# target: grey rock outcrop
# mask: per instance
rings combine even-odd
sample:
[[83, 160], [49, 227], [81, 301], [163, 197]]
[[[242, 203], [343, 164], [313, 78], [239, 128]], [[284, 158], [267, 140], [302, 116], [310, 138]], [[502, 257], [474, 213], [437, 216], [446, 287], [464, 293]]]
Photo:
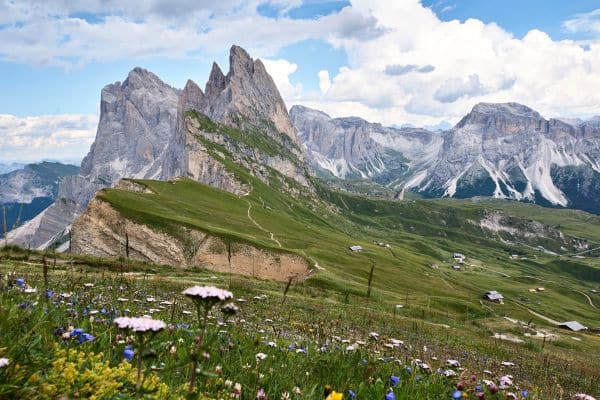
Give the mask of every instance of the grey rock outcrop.
[[[233, 46], [230, 53], [230, 70], [226, 76], [215, 63], [204, 91], [190, 79], [183, 90], [174, 89], [150, 72], [141, 68], [134, 68], [123, 83], [118, 82], [105, 86], [101, 95], [100, 118], [96, 138], [81, 166], [80, 175], [62, 183], [58, 200], [34, 221], [11, 233], [13, 243], [38, 247], [47, 246], [62, 236], [68, 227], [84, 210], [96, 191], [114, 185], [122, 178], [155, 179], [169, 180], [179, 177], [187, 177], [239, 195], [247, 193], [250, 188], [235, 177], [214, 152], [207, 150], [207, 141], [223, 146], [229, 153], [228, 158], [241, 164], [257, 177], [269, 181], [269, 166], [302, 185], [309, 186], [296, 133], [279, 92], [260, 60], [253, 60], [241, 47]], [[203, 118], [207, 115], [212, 127], [217, 121], [221, 126], [239, 129], [237, 140], [218, 132], [208, 131], [198, 124], [198, 118], [192, 118], [187, 114], [191, 109]], [[252, 138], [257, 144], [248, 139], [244, 132], [251, 132]]]
[[159, 177], [163, 154], [171, 137], [174, 133], [177, 120], [177, 106], [179, 91], [162, 82], [155, 74], [141, 68], [134, 68], [123, 83], [118, 82], [104, 87], [101, 94], [100, 117], [96, 138], [87, 156], [82, 160], [81, 175], [95, 181], [110, 185], [123, 177], [131, 177], [152, 179]]
[[64, 179], [59, 186], [57, 200], [43, 212], [23, 226], [10, 233], [9, 238], [13, 244], [35, 248], [44, 248], [61, 241], [72, 223], [85, 209], [98, 190], [112, 185], [124, 177], [152, 179], [160, 175], [164, 153], [170, 138], [174, 135], [177, 119], [177, 103], [179, 91], [162, 82], [157, 76], [141, 68], [135, 68], [129, 73], [127, 78], [123, 83], [117, 82], [104, 87], [101, 94], [100, 115], [96, 138], [87, 155], [82, 162], [79, 175]]
[[[600, 118], [596, 117], [587, 121], [546, 119], [529, 107], [515, 103], [495, 104], [479, 103], [452, 130], [435, 134], [427, 131], [386, 128], [354, 118], [330, 118], [324, 113], [295, 106], [290, 111], [312, 163], [340, 177], [359, 177], [371, 179], [387, 185], [400, 191], [413, 190], [430, 197], [459, 197], [488, 196], [535, 202], [546, 205], [579, 208], [600, 214]], [[408, 168], [393, 171], [393, 177], [382, 180], [380, 168], [395, 164], [402, 161]], [[397, 152], [386, 159], [383, 155], [389, 148]]]
[[[74, 174], [79, 171], [79, 167], [55, 162], [44, 162], [36, 164], [30, 164], [6, 174], [0, 175], [0, 203], [4, 211], [0, 218], [6, 217], [6, 227], [10, 230], [18, 227], [30, 220], [50, 206], [59, 194], [59, 184], [64, 177]], [[0, 232], [1, 237], [5, 232]]]
[[35, 198], [42, 197], [52, 197], [55, 190], [50, 183], [43, 182], [41, 178], [35, 171], [30, 168], [23, 168], [0, 176], [0, 204], [13, 203], [31, 203]]
[[13, 203], [31, 203], [35, 198], [44, 197], [55, 197], [58, 191], [58, 187], [62, 178], [78, 172], [79, 168], [75, 166], [54, 162], [44, 162], [36, 164], [30, 164], [26, 165], [22, 168], [0, 175], [0, 204]]
[[[303, 153], [298, 145], [297, 135], [277, 88], [260, 60], [255, 61], [241, 48], [233, 46], [230, 52], [230, 69], [227, 75], [223, 74], [219, 66], [214, 63], [204, 92], [190, 79], [179, 96], [177, 108], [178, 112], [176, 130], [169, 143], [163, 163], [161, 179], [183, 176], [240, 195], [248, 192], [249, 187], [237, 181], [232, 172], [207, 150], [207, 143], [214, 143], [226, 149], [231, 160], [249, 170], [254, 176], [267, 182], [269, 178], [267, 167], [274, 169], [304, 186], [309, 186], [303, 162]], [[221, 126], [237, 129], [240, 137], [236, 138], [225, 134]], [[248, 144], [255, 139], [261, 142], [270, 140], [270, 147]], [[267, 136], [261, 139], [256, 136]]]
[[[295, 128], [291, 122], [284, 102], [273, 80], [266, 70], [263, 63], [259, 59], [253, 60], [245, 50], [237, 46], [231, 46], [229, 61], [231, 68], [225, 77], [215, 63], [206, 89], [210, 104], [205, 114], [214, 120], [243, 129], [250, 127], [258, 128], [280, 143], [286, 143], [286, 138], [299, 145]], [[297, 156], [302, 156], [300, 151]]]
[[386, 127], [376, 123], [371, 123], [356, 117], [332, 118], [325, 113], [307, 107], [294, 105], [290, 111], [290, 116], [299, 133], [299, 137], [305, 149], [307, 157], [316, 169], [326, 171], [339, 178], [357, 178], [370, 179], [381, 184], [393, 185], [404, 177], [411, 175], [414, 170], [419, 170], [436, 156], [442, 141], [441, 134], [422, 129], [406, 128], [401, 129]]
[[[488, 104], [482, 103], [475, 106], [445, 137], [444, 144], [436, 163], [429, 168], [429, 173], [419, 188], [426, 193], [445, 196], [466, 197], [482, 195], [538, 202], [544, 204], [566, 207], [580, 201], [564, 178], [558, 179], [567, 170], [575, 169], [588, 171], [578, 181], [581, 196], [593, 182], [598, 180], [600, 153], [600, 129], [583, 123], [579, 126], [574, 126], [557, 119], [546, 119], [530, 108], [516, 103], [498, 104]], [[600, 211], [600, 204], [593, 201], [586, 209]], [[571, 192], [570, 197], [565, 192]]]

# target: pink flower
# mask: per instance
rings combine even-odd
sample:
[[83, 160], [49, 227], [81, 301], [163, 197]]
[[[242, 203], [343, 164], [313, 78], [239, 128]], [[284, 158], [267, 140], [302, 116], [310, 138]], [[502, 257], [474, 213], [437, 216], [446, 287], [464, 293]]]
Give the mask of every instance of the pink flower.
[[130, 329], [135, 332], [146, 332], [150, 331], [154, 332], [158, 332], [166, 328], [166, 324], [162, 321], [146, 317], [119, 317], [114, 320], [114, 322], [119, 328], [124, 329]]
[[267, 399], [265, 391], [261, 387], [257, 393], [256, 398], [255, 400], [265, 400]]

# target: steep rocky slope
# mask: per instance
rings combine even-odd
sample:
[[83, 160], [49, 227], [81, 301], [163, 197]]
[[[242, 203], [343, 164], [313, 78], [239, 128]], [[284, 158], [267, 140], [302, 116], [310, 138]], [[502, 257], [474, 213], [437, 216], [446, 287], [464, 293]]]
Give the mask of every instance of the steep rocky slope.
[[100, 199], [94, 199], [84, 214], [73, 225], [72, 252], [91, 255], [101, 257], [127, 257], [159, 264], [175, 265], [180, 267], [203, 266], [213, 270], [260, 277], [266, 279], [280, 280], [285, 281], [292, 277], [302, 278], [308, 275], [310, 267], [307, 261], [301, 256], [289, 253], [268, 251], [242, 242], [228, 241], [218, 236], [208, 234], [199, 230], [185, 229], [186, 240], [165, 233], [146, 225], [137, 223], [123, 216], [108, 203]]
[[385, 128], [356, 118], [332, 118], [317, 111], [294, 106], [291, 113], [309, 157], [314, 165], [327, 170], [339, 177], [366, 178], [383, 183], [400, 191], [412, 190], [430, 197], [459, 197], [488, 196], [535, 202], [546, 205], [579, 208], [596, 213], [600, 212], [600, 120], [596, 118], [586, 121], [564, 121], [556, 119], [546, 119], [529, 107], [515, 103], [497, 104], [480, 103], [450, 131], [434, 133], [428, 131]]
[[59, 188], [57, 199], [53, 204], [26, 224], [9, 233], [9, 238], [14, 244], [36, 248], [45, 248], [62, 239], [68, 231], [73, 220], [84, 211], [88, 203], [99, 189], [110, 186], [124, 176], [144, 178], [156, 177], [160, 172], [162, 157], [169, 139], [174, 134], [177, 117], [176, 104], [179, 92], [163, 82], [153, 74], [141, 68], [135, 68], [128, 75], [127, 80], [105, 86], [101, 92], [100, 115], [96, 138], [88, 154], [82, 162], [80, 173], [64, 179]]
[[341, 118], [332, 118], [323, 112], [301, 106], [294, 105], [290, 111], [290, 116], [299, 133], [299, 137], [313, 166], [319, 170], [325, 171], [339, 178], [366, 178], [382, 184], [393, 183], [402, 177], [409, 176], [413, 170], [419, 170], [423, 165], [427, 166], [437, 154], [443, 140], [440, 134], [420, 129], [404, 128], [400, 129], [387, 127], [355, 117]]
[[150, 72], [140, 68], [133, 69], [125, 81], [107, 85], [102, 91], [99, 123], [96, 138], [88, 155], [84, 158], [79, 175], [66, 180], [59, 191], [59, 199], [34, 220], [9, 235], [13, 243], [40, 248], [44, 248], [65, 236], [71, 223], [81, 214], [98, 189], [112, 186], [122, 178], [170, 179], [186, 177], [241, 195], [252, 189], [228, 168], [227, 162], [243, 165], [251, 174], [268, 183], [274, 170], [283, 172], [283, 187], [298, 192], [298, 186], [311, 190], [296, 133], [277, 88], [260, 60], [253, 60], [241, 47], [233, 46], [230, 51], [230, 71], [224, 76], [219, 66], [214, 64], [204, 93], [194, 81], [189, 80], [183, 90], [172, 88]]
[[555, 119], [546, 120], [529, 107], [514, 103], [503, 104], [479, 104], [444, 137], [444, 144], [437, 160], [428, 170], [428, 175], [418, 185], [419, 190], [434, 196], [468, 197], [480, 195], [531, 201], [565, 207], [576, 204], [588, 203], [585, 209], [600, 213], [600, 204], [591, 193], [600, 179], [600, 129], [585, 125], [576, 127]]
[[8, 228], [15, 227], [33, 218], [52, 203], [58, 194], [60, 181], [65, 177], [77, 173], [79, 168], [75, 166], [54, 162], [44, 162], [37, 164], [30, 164], [0, 176], [0, 205], [5, 209], [6, 217], [6, 224]]

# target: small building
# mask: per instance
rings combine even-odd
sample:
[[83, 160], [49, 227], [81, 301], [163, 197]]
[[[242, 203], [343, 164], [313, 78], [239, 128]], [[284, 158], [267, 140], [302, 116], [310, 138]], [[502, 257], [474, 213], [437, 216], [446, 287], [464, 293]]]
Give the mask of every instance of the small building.
[[570, 321], [559, 324], [558, 323], [558, 327], [563, 329], [567, 329], [576, 332], [584, 330], [585, 330], [589, 329], [577, 321]]
[[598, 293], [598, 290], [594, 289], [591, 289], [590, 292], [596, 294]]
[[496, 291], [487, 291], [482, 297], [490, 301], [495, 302], [501, 303], [502, 302], [504, 298], [503, 295]]
[[529, 292], [534, 293], [538, 292], [537, 291], [535, 288], [531, 288], [530, 287]]
[[543, 287], [538, 287], [536, 290], [539, 292], [544, 292], [545, 290], [545, 288]]
[[352, 245], [354, 246], [350, 246], [349, 249], [353, 252], [362, 252], [363, 250], [362, 246], [358, 245]]
[[457, 252], [453, 254], [453, 258], [456, 260], [464, 260], [466, 258], [464, 254], [460, 253], [457, 253]]
[[509, 257], [509, 258], [514, 260], [515, 259], [519, 259], [519, 255], [517, 254], [511, 254]]
[[372, 242], [380, 247], [387, 248], [391, 248], [391, 245], [388, 243], [381, 242], [375, 241]]
[[456, 271], [460, 271], [461, 270], [461, 266], [459, 265], [454, 265], [453, 264], [452, 269]]

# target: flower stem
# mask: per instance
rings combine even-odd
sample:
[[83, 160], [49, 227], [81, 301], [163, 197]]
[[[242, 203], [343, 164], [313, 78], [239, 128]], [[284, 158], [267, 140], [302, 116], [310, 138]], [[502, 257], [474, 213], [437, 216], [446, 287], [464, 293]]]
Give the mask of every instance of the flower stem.
[[137, 360], [137, 372], [136, 387], [139, 392], [140, 386], [141, 388], [142, 368], [142, 358], [144, 347], [143, 333], [138, 333], [139, 346]]
[[204, 312], [202, 312], [202, 306], [200, 302], [196, 301], [197, 314], [199, 326], [201, 330], [201, 333], [196, 343], [195, 348], [192, 352], [192, 369], [190, 377], [190, 381], [188, 391], [189, 394], [193, 393], [194, 389], [196, 385], [198, 364], [199, 364], [200, 351], [203, 340], [206, 332], [207, 326], [207, 318], [211, 307], [207, 305], [204, 306]]

